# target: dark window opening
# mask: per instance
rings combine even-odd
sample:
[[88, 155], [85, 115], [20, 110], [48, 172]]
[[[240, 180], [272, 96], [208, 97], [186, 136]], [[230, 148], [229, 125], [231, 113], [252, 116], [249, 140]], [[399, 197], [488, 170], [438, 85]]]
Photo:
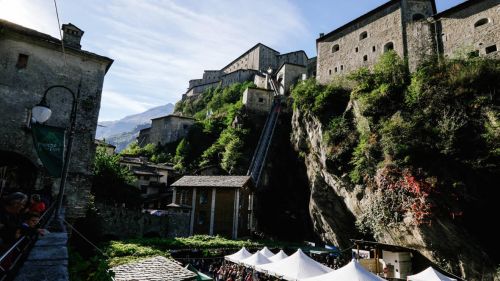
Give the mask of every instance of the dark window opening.
[[416, 13], [418, 14], [414, 14], [412, 17], [413, 22], [414, 21], [418, 21], [423, 19], [426, 17], [422, 14]]
[[376, 46], [373, 46], [372, 48], [372, 52], [375, 52], [376, 50]]
[[394, 50], [394, 46], [393, 42], [388, 42], [390, 43], [386, 43], [384, 46], [384, 52], [387, 52], [391, 50]]
[[340, 67], [340, 70], [343, 70], [344, 68], [344, 66], [342, 64]]
[[332, 73], [331, 69], [329, 69], [329, 75], [333, 74]]
[[334, 67], [336, 68], [334, 70], [336, 74], [338, 71], [338, 67]]
[[25, 54], [19, 54], [17, 64], [16, 63], [16, 68], [21, 69], [23, 69], [27, 67], [28, 61], [29, 56]]
[[359, 50], [359, 48], [357, 46], [355, 49], [356, 54]]
[[366, 61], [368, 60], [368, 56], [366, 55], [363, 56], [363, 61], [367, 62]]
[[332, 49], [332, 53], [334, 53], [340, 50], [338, 49], [340, 48], [338, 44], [337, 44], [333, 46]]
[[144, 176], [143, 179], [145, 180], [149, 180], [150, 178], [150, 176]]
[[259, 102], [261, 103], [265, 101], [264, 100], [263, 98], [259, 98], [258, 101]]
[[198, 224], [202, 225], [205, 224], [206, 220], [206, 212], [204, 211], [200, 211], [198, 214]]
[[366, 32], [362, 32], [359, 37], [359, 40], [362, 40], [367, 38], [368, 37], [368, 33], [365, 31]]
[[495, 45], [491, 45], [493, 46], [486, 47], [485, 50], [486, 54], [493, 53], [491, 52], [496, 52], [497, 50], [497, 46]]
[[207, 191], [203, 191], [200, 193], [200, 197], [199, 202], [201, 204], [207, 204], [208, 202], [208, 195]]
[[489, 19], [485, 18], [478, 20], [474, 25], [475, 29], [476, 28], [478, 27], [486, 24], [489, 23]]
[[187, 129], [188, 127], [188, 125], [187, 124], [183, 124], [183, 129]]

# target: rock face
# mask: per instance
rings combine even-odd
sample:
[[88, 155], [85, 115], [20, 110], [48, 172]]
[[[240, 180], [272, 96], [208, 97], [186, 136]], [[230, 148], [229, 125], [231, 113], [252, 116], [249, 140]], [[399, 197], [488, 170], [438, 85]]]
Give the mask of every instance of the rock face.
[[[314, 231], [326, 242], [335, 244], [347, 249], [351, 244], [349, 239], [361, 237], [355, 225], [356, 219], [360, 218], [366, 209], [370, 198], [375, 196], [376, 190], [360, 185], [353, 185], [346, 175], [337, 176], [327, 164], [326, 149], [322, 139], [323, 133], [321, 123], [312, 115], [294, 110], [292, 121], [292, 128], [291, 141], [297, 151], [302, 151], [309, 181], [310, 193], [309, 211], [314, 227]], [[378, 242], [400, 245], [416, 249], [433, 262], [446, 267], [453, 272], [469, 280], [498, 280], [498, 276], [494, 278], [495, 268], [491, 260], [463, 228], [458, 227], [448, 217], [437, 217], [432, 220], [431, 224], [418, 226], [405, 219], [402, 224], [385, 226], [376, 237]]]

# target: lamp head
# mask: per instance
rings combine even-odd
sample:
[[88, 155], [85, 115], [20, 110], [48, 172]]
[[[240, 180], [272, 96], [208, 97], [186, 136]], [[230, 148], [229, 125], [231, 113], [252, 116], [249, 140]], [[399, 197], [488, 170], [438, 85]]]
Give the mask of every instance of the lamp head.
[[43, 123], [47, 121], [51, 116], [52, 112], [47, 103], [44, 97], [40, 103], [32, 108], [32, 116], [35, 121], [39, 123]]
[[273, 70], [270, 66], [267, 71], [267, 72], [270, 76], [273, 72]]

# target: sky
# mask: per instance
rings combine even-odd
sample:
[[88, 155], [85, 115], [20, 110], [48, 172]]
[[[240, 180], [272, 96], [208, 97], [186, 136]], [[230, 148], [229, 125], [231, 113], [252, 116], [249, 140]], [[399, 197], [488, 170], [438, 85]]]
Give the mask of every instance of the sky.
[[[112, 58], [114, 62], [105, 78], [100, 110], [99, 121], [117, 120], [129, 115], [139, 113], [156, 106], [177, 102], [186, 90], [190, 79], [202, 78], [203, 70], [220, 69], [259, 42], [283, 53], [299, 50], [304, 50], [310, 58], [316, 56], [315, 41], [320, 33], [327, 33], [386, 2], [384, 0], [208, 0], [56, 0], [61, 24], [70, 22], [85, 31], [81, 43], [82, 49]], [[59, 29], [53, 0], [0, 0], [0, 18], [46, 33], [59, 38]], [[438, 12], [459, 4], [464, 0], [436, 0]]]

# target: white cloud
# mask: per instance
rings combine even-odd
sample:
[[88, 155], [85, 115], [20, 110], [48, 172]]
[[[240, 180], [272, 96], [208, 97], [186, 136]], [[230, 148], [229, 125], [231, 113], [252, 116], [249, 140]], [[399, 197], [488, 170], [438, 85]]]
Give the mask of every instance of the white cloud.
[[53, 2], [53, 1], [42, 0], [0, 0], [0, 18], [50, 35], [59, 39], [59, 33], [57, 20]]
[[[105, 78], [104, 90], [101, 111], [102, 116], [123, 116], [139, 112], [149, 107], [178, 101], [185, 90], [190, 79], [201, 78], [204, 69], [220, 69], [252, 46], [259, 42], [283, 52], [294, 51], [292, 42], [306, 34], [305, 21], [296, 7], [286, 0], [256, 0], [252, 1], [234, 0], [229, 1], [211, 0], [162, 0], [112, 0], [104, 1], [92, 0], [82, 1], [68, 0], [58, 2], [61, 19], [61, 23], [72, 22], [85, 30], [82, 47], [93, 52], [110, 57], [115, 61]], [[0, 0], [0, 17], [7, 18], [2, 14], [14, 14], [13, 21], [58, 37], [57, 24], [52, 0]]]

